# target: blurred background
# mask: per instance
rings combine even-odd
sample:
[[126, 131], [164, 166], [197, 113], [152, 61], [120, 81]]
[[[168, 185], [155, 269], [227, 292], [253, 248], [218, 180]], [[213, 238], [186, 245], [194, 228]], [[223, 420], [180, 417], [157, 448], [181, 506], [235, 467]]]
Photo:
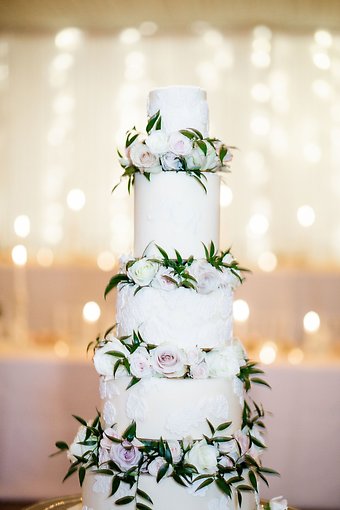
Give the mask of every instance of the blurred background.
[[285, 494], [291, 504], [306, 508], [340, 508], [340, 200], [340, 3], [336, 0], [252, 0], [233, 2], [229, 0], [146, 1], [98, 0], [0, 0], [0, 376], [0, 499], [34, 500], [79, 491], [75, 482], [60, 483], [67, 464], [66, 459], [48, 460], [56, 439], [71, 439], [77, 425], [69, 417], [73, 412], [89, 418], [99, 405], [98, 380], [85, 353], [87, 344], [114, 323], [114, 295], [104, 302], [103, 289], [117, 266], [120, 254], [131, 252], [133, 235], [133, 199], [124, 183], [111, 195], [121, 173], [115, 149], [124, 143], [126, 130], [133, 126], [145, 130], [147, 94], [151, 88], [176, 84], [197, 85], [207, 90], [210, 110], [210, 134], [238, 147], [231, 168], [221, 187], [221, 248], [230, 247], [241, 263], [253, 271], [237, 293], [234, 306], [235, 332], [245, 342], [251, 356], [265, 364], [272, 392], [256, 392], [274, 416], [268, 418], [268, 450], [265, 461], [283, 474], [263, 495]]

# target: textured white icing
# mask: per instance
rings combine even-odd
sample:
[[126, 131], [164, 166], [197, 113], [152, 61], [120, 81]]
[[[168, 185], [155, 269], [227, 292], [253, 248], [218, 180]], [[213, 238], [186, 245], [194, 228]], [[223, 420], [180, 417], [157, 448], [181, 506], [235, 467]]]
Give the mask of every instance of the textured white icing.
[[[255, 510], [257, 506], [254, 493], [244, 493], [241, 507], [238, 507], [236, 495], [234, 493], [230, 500], [225, 501], [223, 496], [215, 484], [212, 484], [198, 494], [189, 489], [178, 484], [171, 478], [163, 478], [160, 483], [157, 483], [155, 477], [148, 475], [141, 475], [139, 482], [139, 488], [147, 493], [153, 501], [153, 506], [154, 510], [174, 510], [174, 508], [190, 510]], [[119, 498], [128, 495], [133, 495], [135, 488], [129, 489], [127, 484], [122, 483], [117, 492], [113, 497], [109, 497], [110, 489], [106, 493], [98, 492], [94, 492], [93, 485], [97, 476], [99, 476], [87, 471], [82, 490], [82, 494], [83, 504], [97, 510], [111, 510], [115, 508], [114, 501]], [[123, 506], [125, 510], [135, 510], [135, 502]], [[106, 475], [100, 475], [102, 478]], [[176, 506], [173, 502], [177, 502]]]
[[197, 346], [210, 348], [223, 345], [232, 339], [232, 306], [233, 294], [230, 288], [216, 290], [208, 294], [200, 294], [189, 289], [179, 288], [172, 291], [166, 291], [159, 289], [145, 287], [134, 296], [135, 287], [126, 285], [119, 289], [117, 299], [117, 310], [118, 336], [130, 335], [134, 330], [139, 330], [144, 340], [149, 343], [158, 344], [165, 342], [170, 342], [186, 349]]
[[112, 426], [116, 421], [116, 419], [117, 413], [116, 408], [110, 400], [106, 400], [104, 405], [103, 407], [103, 411], [102, 415], [105, 422], [108, 426]]
[[[104, 400], [104, 409], [109, 402], [115, 409], [117, 425], [119, 432], [123, 432], [133, 419], [137, 423], [137, 436], [147, 438], [154, 438], [181, 439], [186, 436], [200, 438], [204, 434], [211, 434], [206, 421], [207, 417], [216, 426], [226, 421], [232, 421], [232, 425], [226, 430], [228, 435], [240, 429], [242, 418], [242, 407], [239, 397], [235, 393], [233, 379], [225, 379], [221, 378], [200, 380], [201, 379], [181, 379], [147, 378], [126, 390], [131, 378], [120, 378], [115, 381], [116, 395]], [[105, 426], [110, 426], [113, 421], [108, 421]]]
[[209, 114], [205, 91], [199, 87], [181, 86], [173, 86], [171, 87], [161, 88], [153, 90], [149, 93], [147, 111], [150, 117], [160, 110], [162, 118], [162, 129], [168, 133], [187, 128], [194, 128], [200, 131], [204, 137], [208, 135]]
[[184, 172], [162, 172], [151, 177], [150, 182], [141, 174], [136, 175], [134, 190], [134, 255], [140, 257], [150, 242], [154, 242], [166, 250], [170, 256], [174, 256], [174, 249], [180, 252], [183, 257], [195, 256], [197, 258], [204, 257], [204, 249], [202, 243], [209, 245], [212, 240], [218, 249], [219, 243], [219, 220], [220, 216], [219, 209], [220, 178], [217, 174], [206, 173], [207, 180], [203, 180], [207, 193], [195, 179]]

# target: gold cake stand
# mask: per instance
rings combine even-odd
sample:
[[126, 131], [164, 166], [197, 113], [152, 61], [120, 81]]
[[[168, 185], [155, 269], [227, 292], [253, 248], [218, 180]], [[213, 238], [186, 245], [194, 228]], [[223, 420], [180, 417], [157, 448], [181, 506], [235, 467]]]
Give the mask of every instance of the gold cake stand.
[[[76, 495], [72, 496], [68, 496], [51, 499], [39, 502], [26, 508], [25, 510], [67, 510], [73, 507], [79, 506], [81, 508], [82, 499], [80, 495]], [[297, 510], [292, 507], [289, 507], [288, 510]], [[265, 502], [260, 502], [263, 503]]]

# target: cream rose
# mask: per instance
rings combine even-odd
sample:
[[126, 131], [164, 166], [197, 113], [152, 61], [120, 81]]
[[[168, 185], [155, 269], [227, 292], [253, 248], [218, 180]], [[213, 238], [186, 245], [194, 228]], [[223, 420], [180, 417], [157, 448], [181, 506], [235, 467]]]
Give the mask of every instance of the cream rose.
[[177, 155], [172, 152], [168, 152], [161, 156], [161, 160], [162, 168], [166, 171], [173, 171], [171, 170], [177, 171], [182, 169], [182, 164], [180, 160]]
[[138, 448], [128, 441], [124, 440], [121, 444], [117, 443], [113, 443], [110, 449], [110, 457], [117, 465], [123, 472], [127, 471], [133, 467], [137, 467], [142, 456], [142, 455]]
[[185, 460], [186, 462], [193, 465], [197, 468], [198, 472], [203, 474], [208, 473], [215, 473], [217, 470], [217, 463], [218, 451], [216, 447], [212, 445], [208, 445], [204, 439], [195, 443], [191, 450], [185, 454]]
[[130, 153], [130, 157], [133, 164], [134, 165], [141, 170], [145, 171], [149, 171], [149, 169], [158, 165], [159, 161], [158, 159], [150, 150], [144, 143], [138, 142], [132, 146]]
[[272, 498], [269, 502], [269, 504], [270, 510], [287, 510], [288, 506], [288, 501], [281, 496], [277, 496], [279, 497]]
[[193, 262], [189, 268], [190, 275], [194, 277], [196, 281], [196, 287], [198, 292], [203, 294], [207, 294], [214, 291], [218, 289], [221, 283], [221, 279], [220, 272], [215, 268], [205, 259], [200, 259]]
[[127, 270], [127, 274], [132, 281], [136, 284], [142, 287], [150, 285], [151, 282], [155, 276], [158, 270], [158, 264], [154, 262], [145, 257], [144, 257], [131, 264]]
[[[157, 476], [160, 468], [166, 463], [164, 458], [159, 456], [158, 455], [148, 466], [148, 473], [156, 478]], [[165, 475], [167, 477], [171, 475], [173, 470], [171, 466], [170, 465]]]
[[167, 152], [169, 148], [168, 136], [167, 135], [164, 131], [160, 130], [158, 130], [151, 132], [147, 137], [145, 142], [150, 151], [154, 154], [163, 154]]
[[203, 152], [200, 148], [196, 147], [195, 147], [190, 154], [188, 154], [185, 158], [188, 170], [198, 169], [202, 168], [205, 161], [205, 156]]
[[[94, 365], [97, 373], [103, 376], [112, 376], [117, 359], [114, 355], [106, 354], [110, 351], [115, 351], [119, 352], [123, 354], [127, 357], [129, 353], [123, 344], [116, 338], [111, 334], [106, 337], [108, 341], [99, 345], [96, 349], [93, 358]], [[116, 377], [127, 375], [127, 371], [124, 367], [120, 367], [116, 373]]]
[[191, 153], [192, 149], [193, 149], [193, 145], [191, 140], [180, 132], [173, 132], [169, 137], [169, 150], [179, 156], [185, 156]]
[[178, 288], [179, 279], [177, 275], [174, 275], [173, 271], [169, 268], [160, 267], [153, 280], [151, 284], [153, 288], [169, 291], [171, 291]]
[[238, 362], [240, 367], [245, 365], [246, 363], [246, 354], [242, 344], [239, 339], [235, 338], [233, 338], [230, 348]]
[[216, 153], [215, 149], [209, 144], [207, 144], [207, 152], [202, 168], [202, 170], [211, 170], [221, 165], [219, 158]]
[[188, 365], [196, 365], [200, 363], [204, 360], [204, 353], [200, 348], [196, 347], [193, 348], [186, 352], [187, 360]]
[[207, 353], [206, 354], [205, 359], [208, 366], [209, 374], [210, 377], [226, 377], [230, 378], [239, 374], [240, 365], [231, 345], [223, 349], [215, 349]]
[[171, 452], [173, 463], [175, 464], [179, 462], [180, 462], [183, 453], [179, 441], [175, 440], [169, 440], [168, 443], [169, 448]]
[[191, 365], [190, 368], [190, 376], [194, 379], [204, 379], [208, 378], [209, 374], [209, 369], [207, 363], [204, 361], [200, 362], [202, 363]]
[[138, 347], [129, 357], [130, 366], [130, 370], [133, 376], [140, 378], [149, 377], [152, 375], [151, 360], [149, 353], [145, 347]]
[[182, 377], [186, 373], [185, 358], [185, 354], [183, 350], [169, 343], [164, 343], [159, 345], [159, 346], [152, 350], [152, 365], [155, 371], [160, 374], [164, 376], [169, 378]]

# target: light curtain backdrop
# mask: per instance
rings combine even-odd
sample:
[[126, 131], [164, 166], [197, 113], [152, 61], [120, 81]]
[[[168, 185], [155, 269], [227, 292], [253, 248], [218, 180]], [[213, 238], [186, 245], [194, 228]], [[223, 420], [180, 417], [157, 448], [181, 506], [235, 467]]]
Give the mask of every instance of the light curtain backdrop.
[[[175, 84], [199, 85], [207, 90], [210, 109], [210, 133], [239, 148], [235, 153], [231, 174], [227, 175], [221, 194], [221, 247], [232, 246], [237, 256], [254, 266], [263, 252], [273, 252], [281, 263], [338, 265], [340, 254], [340, 33], [310, 32], [298, 35], [257, 27], [244, 31], [222, 32], [196, 21], [185, 35], [163, 35], [151, 22], [140, 29], [126, 29], [115, 35], [95, 36], [85, 32], [67, 31], [46, 35], [2, 34], [0, 38], [0, 150], [1, 246], [3, 259], [8, 260], [13, 246], [21, 242], [27, 247], [30, 262], [35, 262], [43, 247], [56, 260], [67, 261], [75, 257], [95, 258], [105, 249], [117, 256], [132, 249], [132, 199], [128, 195], [124, 182], [112, 197], [109, 193], [121, 173], [114, 147], [123, 145], [125, 131], [134, 125], [144, 131], [146, 119], [146, 97], [151, 88]], [[18, 215], [28, 215], [30, 222], [30, 234], [24, 239], [19, 239], [12, 226]], [[84, 193], [73, 197], [67, 196], [72, 189], [79, 189]], [[85, 197], [85, 205], [77, 212], [66, 204], [81, 207]], [[269, 254], [269, 265], [276, 262]]]

